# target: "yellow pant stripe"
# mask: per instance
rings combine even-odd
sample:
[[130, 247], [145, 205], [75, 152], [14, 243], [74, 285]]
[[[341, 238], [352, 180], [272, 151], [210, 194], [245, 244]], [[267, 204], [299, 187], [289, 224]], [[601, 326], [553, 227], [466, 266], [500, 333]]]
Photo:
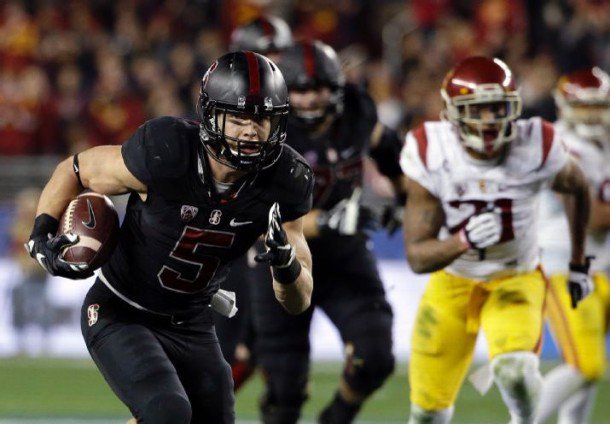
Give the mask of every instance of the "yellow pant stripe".
[[553, 328], [553, 333], [558, 339], [558, 343], [562, 348], [562, 354], [566, 362], [579, 369], [579, 360], [573, 337], [568, 323], [568, 319], [564, 313], [561, 305], [561, 301], [559, 295], [553, 285], [549, 283], [548, 309], [550, 321], [550, 324]]

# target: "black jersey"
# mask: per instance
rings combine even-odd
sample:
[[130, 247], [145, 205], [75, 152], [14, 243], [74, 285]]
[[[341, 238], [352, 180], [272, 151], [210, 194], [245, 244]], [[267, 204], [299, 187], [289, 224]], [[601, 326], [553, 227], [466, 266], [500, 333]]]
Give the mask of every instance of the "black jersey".
[[267, 169], [244, 177], [221, 196], [217, 193], [208, 169], [207, 157], [199, 139], [199, 124], [171, 117], [164, 117], [151, 120], [142, 125], [122, 147], [123, 159], [130, 172], [147, 186], [147, 196], [144, 202], [136, 192], [131, 194], [122, 226], [119, 243], [110, 260], [102, 269], [102, 277], [118, 295], [131, 303], [159, 313], [190, 315], [209, 303], [210, 298], [228, 272], [232, 260], [242, 255], [267, 228], [269, 207], [275, 202], [279, 202], [283, 221], [294, 220], [310, 211], [313, 186], [313, 174], [303, 158], [290, 147], [285, 146], [277, 162]]
[[344, 91], [344, 110], [325, 134], [317, 138], [295, 125], [289, 123], [287, 142], [299, 152], [308, 162], [314, 170], [316, 180], [313, 207], [327, 210], [331, 208], [341, 200], [350, 197], [354, 188], [362, 184], [363, 170], [363, 159], [368, 153], [371, 135], [377, 121], [376, 107], [372, 99], [363, 89], [351, 84], [346, 84]]

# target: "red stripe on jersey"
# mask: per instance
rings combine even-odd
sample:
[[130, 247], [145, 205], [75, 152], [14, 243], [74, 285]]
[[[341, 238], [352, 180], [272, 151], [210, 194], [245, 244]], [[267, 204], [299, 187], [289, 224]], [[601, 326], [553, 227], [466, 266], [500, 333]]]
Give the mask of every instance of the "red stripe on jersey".
[[419, 126], [411, 131], [416, 140], [418, 145], [418, 149], [421, 160], [425, 167], [427, 168], [427, 152], [428, 142], [424, 124]]
[[303, 43], [304, 65], [307, 76], [311, 79], [313, 79], [315, 75], [315, 55], [313, 46], [312, 42]]
[[253, 52], [247, 51], [243, 53], [245, 53], [247, 61], [248, 66], [249, 82], [249, 96], [260, 96], [260, 80], [259, 67], [256, 55]]
[[542, 123], [542, 158], [541, 163], [539, 168], [542, 168], [545, 164], [552, 146], [554, 137], [554, 129], [551, 123], [543, 120]]

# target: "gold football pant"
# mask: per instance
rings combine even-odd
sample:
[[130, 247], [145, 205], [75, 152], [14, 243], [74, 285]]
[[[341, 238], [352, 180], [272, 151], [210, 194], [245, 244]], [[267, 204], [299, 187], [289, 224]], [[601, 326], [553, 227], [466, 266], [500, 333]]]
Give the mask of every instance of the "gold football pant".
[[482, 327], [487, 339], [490, 359], [500, 354], [516, 351], [538, 351], [541, 341], [546, 283], [540, 270], [479, 282], [440, 271], [432, 274], [419, 306], [412, 336], [412, 352], [409, 370], [409, 377], [411, 389], [411, 402], [426, 410], [439, 410], [452, 406], [471, 363], [478, 331]]
[[566, 287], [567, 275], [556, 274], [551, 277], [551, 282], [547, 297], [547, 315], [555, 341], [561, 351], [565, 361], [580, 371], [587, 380], [593, 381], [599, 379], [605, 373], [605, 358], [606, 354], [605, 335], [608, 329], [610, 314], [610, 284], [606, 275], [600, 272], [593, 275], [594, 290], [589, 296], [579, 303], [576, 309], [571, 309], [570, 298]]

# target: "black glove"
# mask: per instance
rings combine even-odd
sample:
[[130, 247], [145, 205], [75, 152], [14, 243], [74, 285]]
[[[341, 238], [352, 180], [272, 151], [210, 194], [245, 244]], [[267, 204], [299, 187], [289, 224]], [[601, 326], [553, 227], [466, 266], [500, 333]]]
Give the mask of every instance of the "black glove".
[[380, 223], [382, 228], [392, 237], [402, 226], [404, 217], [404, 211], [406, 200], [406, 193], [398, 195], [393, 204], [387, 205], [381, 210]]
[[593, 291], [593, 283], [589, 273], [590, 263], [593, 257], [587, 256], [584, 265], [581, 265], [570, 263], [569, 266], [568, 288], [571, 300], [571, 305], [574, 310], [577, 307], [578, 303]]
[[368, 230], [373, 230], [377, 228], [378, 224], [375, 218], [375, 214], [367, 207], [360, 204], [361, 188], [355, 188], [350, 199], [344, 199], [339, 202], [331, 209], [327, 211], [322, 211], [317, 218], [318, 229], [322, 235], [328, 234], [353, 235]]
[[281, 217], [278, 203], [276, 202], [270, 207], [268, 222], [268, 229], [265, 238], [266, 252], [258, 254], [254, 257], [257, 262], [268, 262], [272, 267], [273, 278], [280, 283], [285, 284], [293, 283], [297, 278], [301, 271], [301, 267], [300, 263], [296, 258], [296, 253], [294, 248], [289, 243], [286, 233], [281, 224]]
[[87, 278], [93, 275], [93, 271], [89, 269], [88, 265], [84, 263], [76, 263], [64, 261], [62, 257], [62, 253], [64, 249], [78, 242], [78, 236], [73, 234], [65, 234], [58, 236], [54, 236], [58, 227], [58, 221], [54, 218], [47, 214], [42, 214], [37, 217], [29, 241], [24, 245], [32, 258], [36, 259], [42, 268], [52, 275], [56, 276], [60, 276], [72, 279], [80, 279]]

